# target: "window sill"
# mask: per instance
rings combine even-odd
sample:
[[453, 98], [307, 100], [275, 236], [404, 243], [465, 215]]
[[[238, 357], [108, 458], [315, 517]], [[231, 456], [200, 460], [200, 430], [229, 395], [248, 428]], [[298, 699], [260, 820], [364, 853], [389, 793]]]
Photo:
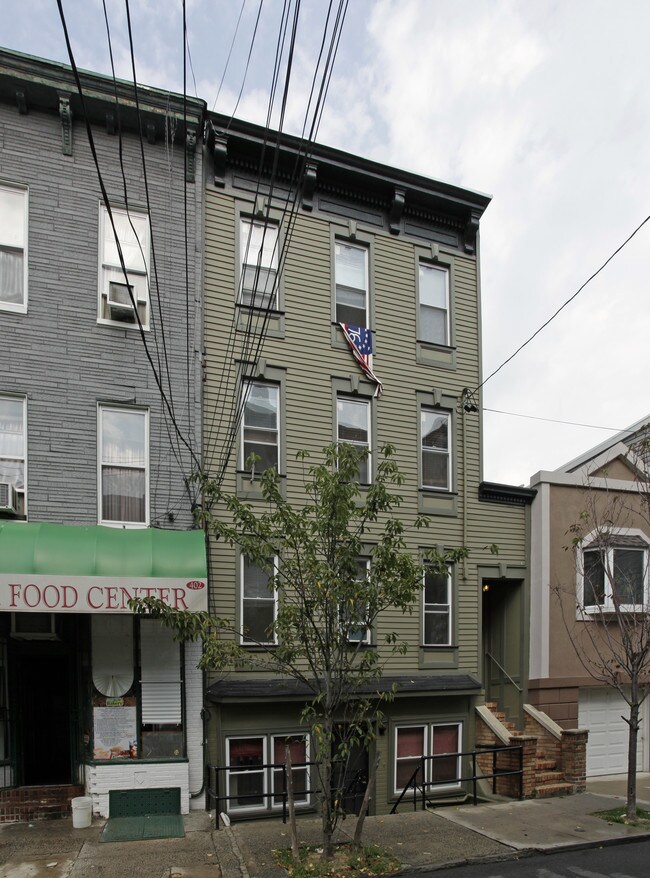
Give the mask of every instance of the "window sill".
[[456, 347], [441, 345], [430, 342], [417, 340], [416, 343], [416, 362], [421, 365], [435, 367], [450, 370], [456, 370]]
[[236, 327], [238, 332], [251, 332], [258, 335], [263, 332], [270, 337], [285, 338], [285, 312], [273, 309], [267, 312], [265, 308], [249, 306], [238, 303], [236, 306], [237, 310], [237, 320]]
[[[250, 500], [263, 500], [260, 474], [255, 474], [252, 478], [250, 472], [245, 470], [237, 470], [236, 475], [236, 495], [239, 499]], [[286, 499], [286, 475], [279, 474], [279, 489], [282, 497]]]
[[[138, 331], [140, 328], [137, 322], [130, 323], [125, 321], [119, 321], [102, 318], [97, 318], [97, 323], [98, 325], [110, 327], [116, 329], [122, 329], [126, 331]], [[150, 325], [142, 323], [142, 327], [143, 331], [148, 332], [150, 331]]]
[[418, 511], [421, 513], [451, 517], [458, 516], [458, 496], [456, 492], [447, 491], [430, 488], [421, 487], [418, 491]]
[[189, 763], [189, 757], [185, 756], [181, 757], [157, 758], [112, 759], [107, 760], [87, 759], [84, 761], [86, 765], [103, 767], [109, 765], [133, 765], [169, 763]]
[[0, 311], [11, 313], [22, 314], [27, 314], [27, 304], [13, 304], [4, 302], [0, 302]]
[[105, 527], [128, 529], [144, 529], [150, 526], [148, 522], [130, 522], [108, 521], [98, 520], [98, 524]]
[[459, 647], [456, 645], [421, 645], [418, 651], [418, 667], [421, 669], [445, 669], [450, 670], [457, 669], [459, 665]]

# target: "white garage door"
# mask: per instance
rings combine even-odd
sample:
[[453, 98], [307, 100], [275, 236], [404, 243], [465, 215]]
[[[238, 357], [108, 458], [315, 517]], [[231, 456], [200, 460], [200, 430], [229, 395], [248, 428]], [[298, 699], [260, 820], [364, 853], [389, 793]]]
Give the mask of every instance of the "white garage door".
[[[587, 777], [621, 773], [627, 772], [628, 726], [621, 717], [629, 714], [629, 707], [616, 690], [608, 688], [596, 689], [580, 689], [579, 702], [579, 727], [589, 729], [589, 735], [587, 749]], [[637, 771], [647, 770], [647, 703], [641, 707], [642, 720], [638, 741]]]

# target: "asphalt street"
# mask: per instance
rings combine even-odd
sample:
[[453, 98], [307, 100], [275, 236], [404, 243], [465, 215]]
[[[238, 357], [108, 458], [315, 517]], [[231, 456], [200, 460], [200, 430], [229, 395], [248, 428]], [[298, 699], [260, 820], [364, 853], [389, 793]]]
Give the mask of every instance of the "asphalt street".
[[[452, 867], [444, 870], [444, 874], [450, 878], [648, 878], [650, 874], [650, 840], [579, 850], [521, 856], [498, 862]], [[430, 872], [418, 871], [418, 878], [440, 878], [442, 870], [436, 869]]]

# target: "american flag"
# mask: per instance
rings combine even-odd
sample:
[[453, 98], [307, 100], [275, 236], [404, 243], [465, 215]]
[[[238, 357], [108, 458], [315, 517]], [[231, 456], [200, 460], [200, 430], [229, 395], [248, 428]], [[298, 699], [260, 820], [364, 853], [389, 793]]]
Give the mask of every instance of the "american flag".
[[383, 391], [383, 386], [381, 382], [374, 373], [372, 361], [372, 332], [368, 328], [352, 326], [345, 323], [339, 323], [353, 355], [363, 372], [376, 384], [375, 397], [380, 397]]

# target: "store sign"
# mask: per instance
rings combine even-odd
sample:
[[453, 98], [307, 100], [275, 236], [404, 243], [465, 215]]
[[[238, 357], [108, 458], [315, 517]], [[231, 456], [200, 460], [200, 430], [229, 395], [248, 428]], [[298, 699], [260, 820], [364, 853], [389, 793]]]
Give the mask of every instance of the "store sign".
[[129, 600], [150, 597], [160, 599], [176, 610], [207, 611], [207, 583], [202, 580], [178, 578], [145, 578], [86, 576], [50, 576], [38, 574], [12, 574], [0, 573], [0, 611], [28, 612], [113, 613], [130, 613]]

